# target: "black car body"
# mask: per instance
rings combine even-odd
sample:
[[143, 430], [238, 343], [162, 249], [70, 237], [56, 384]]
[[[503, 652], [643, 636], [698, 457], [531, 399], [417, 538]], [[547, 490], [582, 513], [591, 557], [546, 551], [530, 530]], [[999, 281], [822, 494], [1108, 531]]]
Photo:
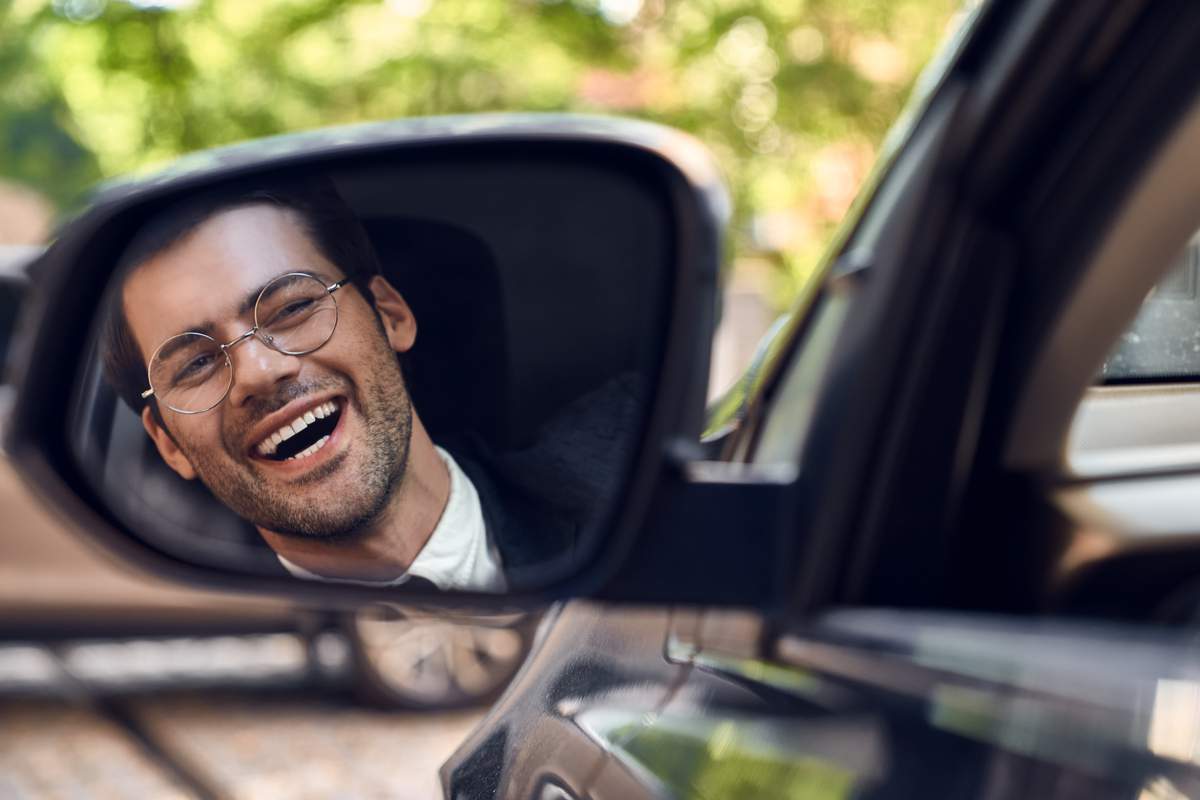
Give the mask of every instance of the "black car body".
[[[1054, 340], [1054, 327], [1080, 289], [1078, 267], [1094, 256], [1136, 178], [1159, 153], [1198, 89], [1196, 64], [1167, 63], [1200, 33], [1196, 9], [1179, 4], [992, 3], [981, 9], [964, 40], [931, 75], [910, 126], [901, 125], [824, 276], [709, 420], [709, 446], [722, 460], [769, 464], [801, 453], [792, 518], [796, 560], [786, 566], [786, 601], [770, 610], [630, 609], [573, 603], [555, 615], [519, 677], [441, 773], [449, 798], [813, 797], [1182, 798], [1200, 793], [1200, 668], [1194, 645], [1195, 593], [1188, 521], [1149, 532], [1154, 514], [1114, 495], [1125, 490], [1145, 502], [1172, 477], [1189, 487], [1190, 466], [1162, 460], [1089, 474], [1047, 440], [1040, 464], [1003, 452], [1018, 417], [1016, 394]], [[1134, 387], [1151, 398], [1186, 389], [1195, 371], [1159, 371]], [[1109, 420], [1108, 442], [1147, 444], [1149, 424], [1125, 412]], [[1128, 298], [1098, 337], [1125, 326], [1145, 288]], [[840, 534], [819, 542], [834, 504], [846, 501]], [[1121, 516], [1141, 536], [1117, 535], [1105, 514]], [[862, 481], [847, 483], [837, 468], [855, 457]], [[1081, 513], [1078, 497], [1090, 491], [1102, 512]], [[1160, 496], [1165, 508], [1195, 507], [1174, 493]], [[1103, 414], [1108, 386], [1086, 397]], [[747, 533], [728, 517], [731, 546]], [[872, 405], [866, 395], [887, 418], [854, 417]], [[1099, 373], [1098, 358], [1074, 369]], [[1070, 457], [1096, 443], [1076, 441]], [[914, 313], [899, 327], [901, 305]]]

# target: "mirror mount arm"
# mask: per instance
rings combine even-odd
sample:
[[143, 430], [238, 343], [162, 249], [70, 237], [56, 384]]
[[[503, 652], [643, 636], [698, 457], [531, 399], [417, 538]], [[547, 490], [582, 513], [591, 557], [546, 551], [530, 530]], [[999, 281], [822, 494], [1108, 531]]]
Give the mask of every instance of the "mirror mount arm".
[[759, 465], [690, 459], [694, 446], [674, 448], [651, 504], [634, 551], [596, 599], [645, 603], [686, 603], [769, 607], [785, 596], [786, 583], [793, 570], [785, 554], [793, 550], [787, 545], [797, 534], [790, 522], [794, 518], [797, 471], [792, 465], [773, 464]]

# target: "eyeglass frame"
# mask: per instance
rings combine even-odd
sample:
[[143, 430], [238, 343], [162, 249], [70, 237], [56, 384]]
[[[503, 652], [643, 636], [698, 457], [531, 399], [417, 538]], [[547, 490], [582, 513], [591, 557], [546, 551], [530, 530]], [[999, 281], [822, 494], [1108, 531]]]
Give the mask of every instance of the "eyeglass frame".
[[[340, 314], [334, 293], [345, 285], [353, 280], [353, 276], [345, 277], [326, 286], [321, 278], [311, 273], [298, 271], [279, 274], [263, 285], [255, 301], [253, 312], [255, 324], [251, 328], [218, 347], [225, 359], [230, 371], [230, 381], [220, 398], [212, 405], [205, 409], [196, 411], [183, 411], [164, 403], [165, 407], [175, 413], [189, 415], [206, 413], [218, 407], [228, 396], [233, 384], [233, 364], [228, 351], [245, 340], [254, 337], [273, 350], [284, 355], [301, 356], [315, 352], [328, 343], [336, 329]], [[328, 336], [320, 345], [307, 350], [292, 352], [285, 351], [274, 344], [270, 337], [258, 335], [262, 329], [258, 322], [258, 309], [263, 295], [273, 283], [291, 276], [301, 276], [311, 278], [319, 282], [333, 301], [336, 316], [333, 328]], [[192, 335], [202, 336], [216, 343], [216, 338], [198, 331], [183, 331], [162, 341], [152, 354], [147, 364], [147, 383], [151, 385], [139, 395], [144, 400], [157, 399], [153, 383], [150, 379], [150, 368], [159, 352], [170, 341], [181, 336]]]

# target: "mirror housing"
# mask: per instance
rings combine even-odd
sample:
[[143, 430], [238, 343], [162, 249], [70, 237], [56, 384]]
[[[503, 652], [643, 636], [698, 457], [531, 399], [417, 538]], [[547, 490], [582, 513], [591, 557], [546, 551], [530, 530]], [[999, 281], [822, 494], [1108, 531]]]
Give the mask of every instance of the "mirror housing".
[[[192, 155], [152, 177], [113, 184], [103, 189], [93, 204], [69, 224], [33, 268], [34, 284], [13, 349], [9, 370], [19, 391], [5, 442], [30, 486], [73, 527], [139, 567], [173, 578], [214, 587], [282, 594], [327, 605], [397, 599], [387, 588], [249, 575], [183, 557], [133, 529], [129, 519], [84, 470], [65, 423], [72, 415], [73, 384], [98, 321], [98, 303], [116, 272], [122, 250], [155, 209], [228, 182], [293, 172], [371, 167], [377, 159], [456, 161], [553, 158], [603, 173], [617, 170], [663, 199], [666, 208], [667, 298], [658, 319], [661, 347], [651, 385], [646, 388], [646, 417], [629, 466], [595, 539], [568, 568], [548, 572], [545, 584], [504, 594], [409, 592], [403, 599], [426, 604], [496, 608], [498, 604], [531, 604], [569, 597], [595, 597], [611, 601], [700, 602], [728, 605], [767, 605], [779, 596], [781, 571], [779, 560], [784, 491], [794, 480], [794, 472], [765, 473], [743, 465], [695, 463], [702, 426], [711, 341], [718, 315], [722, 234], [730, 204], [712, 160], [696, 141], [676, 131], [643, 122], [561, 115], [482, 115], [380, 123], [285, 136]], [[730, 548], [731, 531], [750, 530], [758, 541]]]

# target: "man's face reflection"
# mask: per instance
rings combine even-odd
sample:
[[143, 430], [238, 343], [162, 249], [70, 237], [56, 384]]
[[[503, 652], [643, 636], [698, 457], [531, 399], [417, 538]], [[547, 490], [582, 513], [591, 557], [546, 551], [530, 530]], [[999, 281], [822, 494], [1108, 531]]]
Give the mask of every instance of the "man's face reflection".
[[[227, 398], [207, 414], [181, 415], [162, 407], [165, 431], [147, 408], [142, 420], [167, 463], [185, 478], [199, 477], [233, 511], [262, 528], [287, 536], [332, 540], [352, 538], [378, 518], [406, 476], [414, 416], [396, 356], [414, 343], [416, 326], [406, 303], [383, 278], [372, 279], [375, 308], [353, 287], [337, 292], [338, 324], [331, 338], [319, 350], [300, 356], [284, 355], [252, 337], [229, 349], [234, 377]], [[216, 213], [178, 242], [138, 266], [125, 282], [124, 307], [131, 331], [145, 358], [169, 337], [188, 330], [205, 331], [219, 341], [231, 341], [253, 325], [253, 316], [240, 310], [272, 278], [291, 271], [310, 272], [328, 283], [346, 276], [317, 250], [294, 211], [259, 203]]]

